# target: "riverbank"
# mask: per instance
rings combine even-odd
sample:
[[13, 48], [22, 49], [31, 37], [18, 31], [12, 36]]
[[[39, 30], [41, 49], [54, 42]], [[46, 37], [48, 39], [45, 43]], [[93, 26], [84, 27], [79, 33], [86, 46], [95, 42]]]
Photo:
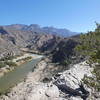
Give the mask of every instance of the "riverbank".
[[36, 54], [26, 53], [22, 56], [20, 56], [12, 60], [14, 62], [19, 66], [20, 65], [24, 63], [33, 59], [37, 59], [42, 57], [44, 57]]
[[20, 66], [20, 65], [32, 60], [33, 59], [37, 59], [42, 57], [42, 56], [34, 54], [28, 53], [26, 53], [21, 56], [16, 57], [11, 60], [7, 60], [10, 61], [16, 65], [17, 66], [11, 66], [7, 65], [4, 67], [0, 68], [0, 77], [4, 76], [6, 74], [11, 71], [13, 71], [16, 67]]

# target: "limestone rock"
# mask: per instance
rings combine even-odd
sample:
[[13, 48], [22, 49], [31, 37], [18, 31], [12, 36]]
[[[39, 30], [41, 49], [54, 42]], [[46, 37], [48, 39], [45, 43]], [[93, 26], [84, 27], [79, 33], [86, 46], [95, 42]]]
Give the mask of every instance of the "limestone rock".
[[57, 86], [53, 85], [50, 85], [50, 88], [49, 86], [45, 93], [48, 97], [53, 97], [51, 98], [59, 97], [59, 88], [58, 90]]

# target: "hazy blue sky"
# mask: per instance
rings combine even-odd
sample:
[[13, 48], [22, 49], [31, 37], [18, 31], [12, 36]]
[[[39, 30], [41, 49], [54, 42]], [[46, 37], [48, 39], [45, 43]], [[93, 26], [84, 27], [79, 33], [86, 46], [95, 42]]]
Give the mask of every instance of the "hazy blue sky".
[[15, 24], [39, 24], [42, 26], [54, 26], [60, 28], [65, 28], [69, 29], [73, 31], [80, 32], [85, 32], [93, 29], [95, 25], [94, 21], [100, 22], [100, 0], [0, 0], [0, 25]]

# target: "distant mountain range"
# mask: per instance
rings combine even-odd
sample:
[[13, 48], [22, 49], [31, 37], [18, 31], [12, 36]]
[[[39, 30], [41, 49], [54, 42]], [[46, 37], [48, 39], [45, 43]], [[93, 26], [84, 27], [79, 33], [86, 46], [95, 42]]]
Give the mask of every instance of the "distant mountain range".
[[49, 34], [65, 37], [68, 37], [78, 34], [77, 32], [73, 32], [67, 29], [61, 29], [53, 27], [40, 27], [39, 25], [35, 24], [28, 25], [20, 24], [14, 24], [10, 25], [4, 26], [10, 29], [21, 30], [26, 31], [30, 31], [38, 33], [43, 33], [46, 34], [44, 33]]

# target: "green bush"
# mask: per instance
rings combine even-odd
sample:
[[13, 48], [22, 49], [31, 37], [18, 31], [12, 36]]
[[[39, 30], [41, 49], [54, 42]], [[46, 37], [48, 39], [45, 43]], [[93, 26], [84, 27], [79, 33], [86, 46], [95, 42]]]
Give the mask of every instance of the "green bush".
[[100, 91], [100, 26], [99, 24], [95, 24], [97, 25], [97, 27], [94, 32], [89, 32], [86, 34], [82, 34], [80, 37], [80, 41], [79, 45], [74, 49], [77, 51], [82, 55], [88, 56], [87, 57], [89, 62], [88, 63], [94, 68], [92, 73], [93, 75], [92, 77], [88, 77], [84, 76], [84, 80], [83, 78], [84, 83], [88, 85], [88, 86], [93, 88], [97, 91]]

